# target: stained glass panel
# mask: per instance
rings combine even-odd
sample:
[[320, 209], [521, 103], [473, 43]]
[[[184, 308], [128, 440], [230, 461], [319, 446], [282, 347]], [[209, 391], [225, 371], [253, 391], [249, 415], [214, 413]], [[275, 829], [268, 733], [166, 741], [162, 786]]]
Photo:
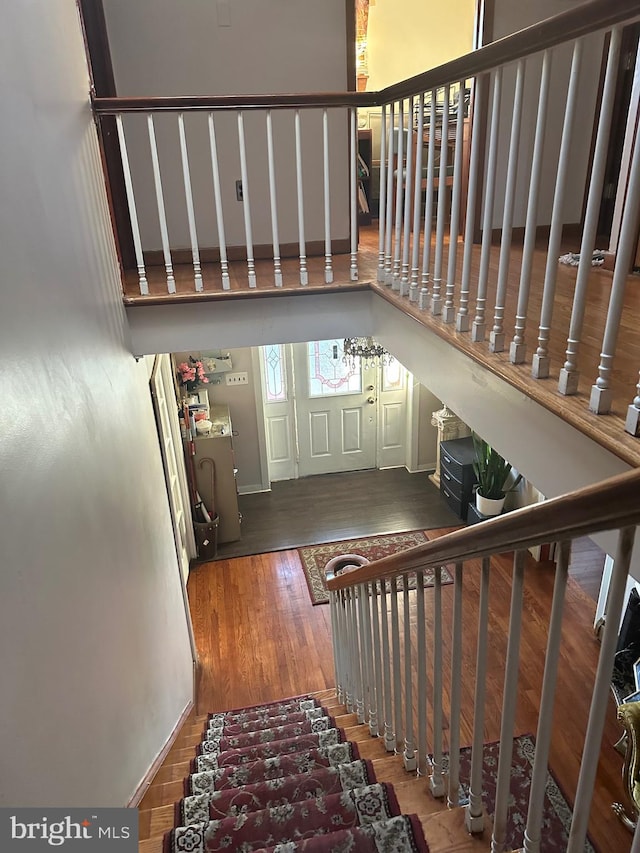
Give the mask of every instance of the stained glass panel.
[[402, 390], [404, 386], [405, 372], [404, 368], [397, 359], [393, 359], [389, 364], [383, 366], [382, 371], [382, 391], [397, 391]]
[[262, 346], [262, 354], [267, 401], [271, 403], [278, 402], [285, 402], [287, 399], [287, 389], [284, 350], [283, 345], [276, 345]]
[[361, 393], [362, 389], [361, 371], [359, 361], [355, 367], [345, 363], [342, 338], [308, 343], [308, 365], [309, 397], [332, 396]]

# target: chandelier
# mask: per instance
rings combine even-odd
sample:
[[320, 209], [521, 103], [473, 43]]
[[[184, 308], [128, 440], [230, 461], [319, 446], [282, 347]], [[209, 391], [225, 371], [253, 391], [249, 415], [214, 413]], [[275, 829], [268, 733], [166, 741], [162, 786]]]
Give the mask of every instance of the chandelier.
[[356, 359], [360, 358], [365, 368], [376, 366], [379, 360], [385, 367], [393, 361], [393, 357], [378, 343], [371, 336], [361, 337], [345, 338], [343, 347], [344, 353], [344, 361], [353, 368], [355, 367]]

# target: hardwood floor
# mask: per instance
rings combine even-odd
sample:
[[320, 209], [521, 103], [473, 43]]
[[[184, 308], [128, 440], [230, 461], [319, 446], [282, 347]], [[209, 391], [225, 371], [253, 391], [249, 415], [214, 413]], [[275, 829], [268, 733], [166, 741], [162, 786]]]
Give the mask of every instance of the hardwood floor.
[[[296, 550], [286, 550], [249, 557], [223, 559], [201, 565], [189, 578], [188, 591], [200, 660], [197, 713], [224, 710], [308, 691], [320, 691], [334, 686], [329, 606], [312, 606]], [[564, 793], [573, 799], [599, 645], [591, 629], [596, 604], [571, 577], [566, 601], [550, 765]], [[553, 583], [553, 565], [529, 561], [526, 574], [516, 733], [535, 732]], [[621, 797], [621, 757], [613, 747], [620, 734], [613, 701], [608, 709], [594, 800], [590, 815], [590, 832], [601, 853], [623, 853], [630, 849], [631, 837], [611, 811], [611, 803]], [[490, 603], [490, 650], [485, 728], [485, 741], [498, 740], [508, 622], [512, 564], [508, 555], [493, 560]], [[475, 660], [475, 636], [480, 568], [476, 561], [470, 561], [465, 567], [463, 616], [464, 632], [462, 744], [471, 742]], [[577, 545], [576, 577], [596, 571], [601, 553], [586, 541]], [[450, 651], [450, 624], [453, 586], [443, 587], [445, 661]], [[427, 599], [427, 622], [432, 619], [432, 605]], [[433, 529], [426, 534], [432, 538], [446, 531]], [[445, 669], [445, 704], [448, 696], [447, 673]]]
[[221, 544], [218, 549], [219, 559], [334, 541], [352, 537], [401, 532], [457, 524], [458, 520], [425, 473], [410, 473], [404, 468], [393, 468], [321, 475], [273, 483], [272, 491], [239, 496], [239, 508], [242, 515], [241, 537], [240, 541]]

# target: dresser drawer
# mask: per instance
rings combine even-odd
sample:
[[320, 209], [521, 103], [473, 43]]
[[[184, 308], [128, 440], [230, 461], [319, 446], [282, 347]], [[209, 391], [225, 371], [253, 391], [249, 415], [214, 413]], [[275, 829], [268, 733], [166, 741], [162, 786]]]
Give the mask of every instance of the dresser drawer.
[[[471, 437], [467, 438], [445, 441], [440, 443], [440, 454], [441, 476], [444, 471], [450, 479], [461, 484], [462, 493], [469, 495], [476, 480], [473, 465], [475, 453]], [[450, 487], [454, 488], [453, 482]]]
[[445, 452], [440, 451], [440, 479], [446, 481], [449, 489], [460, 498], [464, 498], [469, 499], [473, 492], [473, 488], [476, 482], [476, 476], [471, 465], [461, 465], [450, 457]]
[[440, 487], [441, 494], [450, 508], [457, 516], [463, 520], [466, 520], [468, 503], [468, 500], [462, 500], [451, 492], [443, 480], [441, 478]]

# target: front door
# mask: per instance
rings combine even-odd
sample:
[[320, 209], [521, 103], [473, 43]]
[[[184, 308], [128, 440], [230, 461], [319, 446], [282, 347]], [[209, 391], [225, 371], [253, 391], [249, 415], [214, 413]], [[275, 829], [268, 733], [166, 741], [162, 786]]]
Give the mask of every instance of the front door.
[[376, 467], [376, 368], [362, 364], [361, 358], [353, 364], [345, 360], [342, 338], [297, 344], [293, 346], [296, 389], [296, 414], [299, 448], [299, 476], [358, 470]]

